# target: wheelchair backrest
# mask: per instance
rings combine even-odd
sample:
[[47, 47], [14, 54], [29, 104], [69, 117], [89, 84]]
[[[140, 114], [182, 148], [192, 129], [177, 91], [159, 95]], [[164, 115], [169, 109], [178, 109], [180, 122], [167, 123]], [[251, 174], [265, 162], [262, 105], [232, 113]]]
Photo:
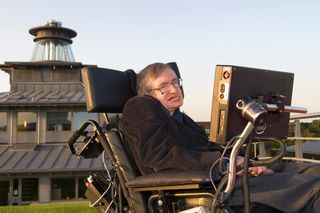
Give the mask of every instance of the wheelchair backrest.
[[86, 97], [87, 112], [107, 113], [121, 113], [124, 106], [127, 100], [136, 95], [135, 82], [135, 75], [134, 71], [130, 70], [123, 72], [115, 70], [103, 68], [95, 67], [84, 67], [81, 71], [82, 75], [82, 79], [85, 91]]

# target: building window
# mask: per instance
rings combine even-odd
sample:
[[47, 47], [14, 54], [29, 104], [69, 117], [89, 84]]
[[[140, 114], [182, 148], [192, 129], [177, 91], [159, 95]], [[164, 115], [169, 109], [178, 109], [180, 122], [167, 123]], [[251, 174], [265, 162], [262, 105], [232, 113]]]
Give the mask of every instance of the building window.
[[74, 199], [75, 197], [75, 178], [52, 178], [51, 181], [51, 200], [65, 200]]
[[85, 122], [87, 120], [93, 120], [98, 121], [98, 114], [96, 113], [80, 112], [73, 112], [72, 126], [72, 130], [74, 131], [78, 129], [79, 129], [83, 122]]
[[7, 113], [5, 112], [0, 112], [0, 131], [7, 131]]
[[83, 199], [87, 198], [85, 197], [85, 193], [87, 189], [87, 188], [85, 184], [86, 177], [79, 177], [78, 180], [78, 199]]
[[8, 197], [10, 184], [9, 181], [0, 181], [0, 206], [4, 205], [8, 205]]
[[71, 113], [69, 112], [47, 112], [47, 131], [70, 131], [71, 129]]
[[43, 70], [42, 77], [44, 82], [50, 82], [52, 79], [52, 74], [51, 70]]
[[17, 123], [17, 130], [20, 131], [36, 131], [37, 119], [37, 113], [33, 112], [18, 112], [17, 118], [18, 116]]
[[21, 201], [38, 201], [38, 179], [36, 178], [29, 178], [27, 179], [22, 179], [22, 192]]

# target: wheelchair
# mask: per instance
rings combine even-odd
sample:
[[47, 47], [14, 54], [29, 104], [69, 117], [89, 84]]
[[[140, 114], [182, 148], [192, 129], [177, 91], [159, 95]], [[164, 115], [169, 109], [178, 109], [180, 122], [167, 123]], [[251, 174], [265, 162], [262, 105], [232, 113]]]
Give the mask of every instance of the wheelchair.
[[[87, 112], [102, 113], [106, 120], [106, 127], [101, 127], [95, 120], [88, 120], [73, 134], [68, 143], [72, 154], [86, 158], [96, 158], [102, 154], [106, 171], [105, 173], [94, 173], [89, 176], [86, 181], [87, 190], [85, 194], [90, 202], [90, 206], [95, 207], [101, 212], [126, 212], [130, 213], [177, 212], [185, 213], [226, 212], [233, 212], [226, 202], [230, 197], [235, 185], [236, 167], [236, 159], [241, 148], [259, 120], [265, 116], [268, 110], [266, 107], [250, 99], [239, 100], [237, 107], [248, 122], [242, 133], [235, 141], [230, 156], [228, 172], [224, 177], [203, 171], [184, 171], [166, 170], [143, 176], [136, 165], [126, 141], [122, 138], [121, 133], [117, 128], [117, 121], [127, 100], [136, 95], [135, 86], [135, 74], [133, 70], [128, 70], [124, 72], [92, 66], [81, 69], [82, 79], [86, 95]], [[179, 70], [175, 62], [168, 63], [180, 78]], [[285, 152], [281, 152], [277, 159], [281, 158]], [[84, 138], [82, 142], [78, 143], [80, 136]], [[87, 131], [89, 126], [94, 131]], [[218, 189], [212, 185], [219, 185]]]

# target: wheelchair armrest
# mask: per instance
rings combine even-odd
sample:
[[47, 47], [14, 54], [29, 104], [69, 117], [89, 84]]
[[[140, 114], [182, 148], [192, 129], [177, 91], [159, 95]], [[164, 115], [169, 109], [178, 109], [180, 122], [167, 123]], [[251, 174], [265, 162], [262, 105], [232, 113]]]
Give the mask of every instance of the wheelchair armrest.
[[[172, 187], [173, 185], [177, 189], [181, 188], [178, 186], [184, 186], [188, 185], [192, 188], [195, 187], [191, 185], [199, 185], [210, 184], [209, 171], [186, 171], [168, 170], [163, 171], [145, 175], [139, 176], [134, 178], [130, 180], [126, 183], [128, 188], [136, 189], [140, 188], [142, 192], [144, 187], [147, 191], [148, 188], [163, 188], [163, 189]], [[220, 176], [213, 176], [213, 181], [216, 182], [220, 181]]]

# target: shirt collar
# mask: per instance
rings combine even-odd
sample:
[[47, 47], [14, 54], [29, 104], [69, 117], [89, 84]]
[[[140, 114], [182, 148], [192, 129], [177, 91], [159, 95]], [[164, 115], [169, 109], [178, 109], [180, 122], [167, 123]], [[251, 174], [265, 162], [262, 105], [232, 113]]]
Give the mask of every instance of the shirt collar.
[[181, 112], [178, 108], [174, 113], [172, 117], [174, 120], [180, 123], [183, 123], [183, 117]]

